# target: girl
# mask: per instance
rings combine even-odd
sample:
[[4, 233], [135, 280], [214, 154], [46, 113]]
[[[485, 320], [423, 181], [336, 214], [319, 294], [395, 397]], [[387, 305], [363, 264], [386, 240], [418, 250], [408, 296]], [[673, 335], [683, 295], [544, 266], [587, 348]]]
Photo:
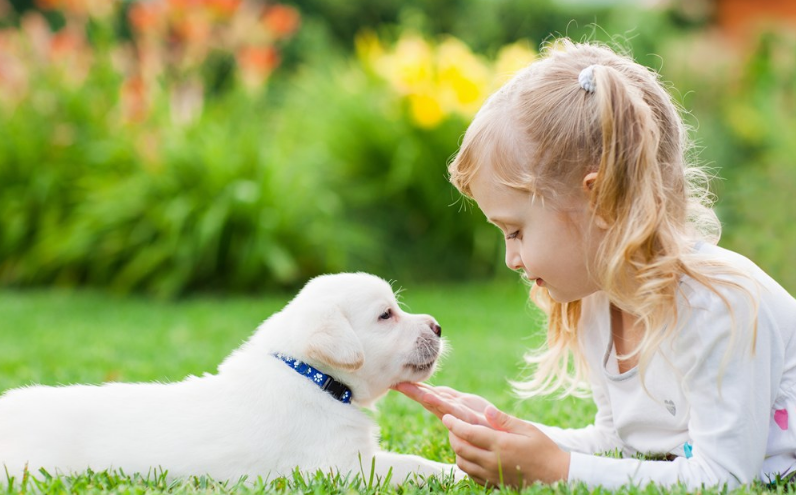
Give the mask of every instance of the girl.
[[[689, 487], [747, 483], [758, 477], [765, 482], [796, 470], [796, 300], [747, 258], [716, 246], [721, 227], [710, 207], [703, 174], [686, 163], [686, 133], [677, 109], [653, 72], [606, 48], [563, 40], [518, 74], [487, 101], [468, 128], [461, 147], [449, 169], [452, 183], [464, 194], [474, 199], [486, 216], [505, 235], [507, 267], [521, 271], [533, 285], [530, 298], [547, 313], [547, 346], [526, 358], [537, 367], [530, 381], [515, 386], [524, 398], [557, 390], [575, 394], [587, 381], [598, 409], [594, 424], [582, 429], [561, 429], [528, 422], [503, 413], [482, 398], [442, 387], [403, 383], [396, 388], [437, 415], [447, 428], [458, 466], [481, 484], [522, 486], [531, 482], [580, 481], [612, 488], [628, 483], [684, 484]], [[624, 458], [594, 456], [619, 449]]]

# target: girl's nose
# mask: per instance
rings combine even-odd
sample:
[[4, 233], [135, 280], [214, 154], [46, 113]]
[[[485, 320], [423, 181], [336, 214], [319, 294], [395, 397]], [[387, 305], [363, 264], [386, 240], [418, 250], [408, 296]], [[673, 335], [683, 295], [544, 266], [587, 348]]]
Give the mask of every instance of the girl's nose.
[[506, 255], [505, 262], [507, 266], [511, 270], [518, 270], [523, 268], [523, 265], [519, 250], [515, 248], [510, 247], [510, 244], [516, 244], [514, 243], [506, 243]]

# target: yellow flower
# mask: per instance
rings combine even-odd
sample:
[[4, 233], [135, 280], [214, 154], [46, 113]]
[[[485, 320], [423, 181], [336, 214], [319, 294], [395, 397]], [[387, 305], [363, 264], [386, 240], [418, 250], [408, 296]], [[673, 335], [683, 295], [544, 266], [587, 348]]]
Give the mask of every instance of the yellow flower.
[[433, 84], [433, 50], [426, 41], [417, 35], [410, 34], [401, 38], [398, 42], [393, 53], [386, 56], [377, 61], [376, 70], [401, 93], [406, 94], [427, 91]]
[[355, 38], [355, 50], [360, 60], [369, 67], [373, 67], [380, 58], [384, 57], [385, 53], [384, 47], [374, 32], [370, 30], [366, 30], [359, 33]]
[[438, 93], [443, 107], [450, 112], [455, 112], [469, 117], [475, 114], [486, 96], [491, 75], [486, 63], [472, 53], [464, 43], [454, 38], [448, 38], [439, 45], [437, 52]]
[[428, 129], [436, 127], [446, 116], [439, 102], [434, 96], [427, 94], [410, 94], [408, 97], [410, 112], [414, 120], [420, 127]]
[[535, 53], [526, 42], [519, 42], [503, 47], [492, 64], [474, 53], [461, 41], [453, 37], [448, 37], [435, 47], [415, 33], [403, 34], [392, 50], [386, 50], [372, 32], [365, 32], [356, 38], [356, 49], [361, 60], [389, 83], [397, 93], [406, 97], [411, 117], [419, 127], [433, 128], [450, 115], [457, 114], [467, 118], [473, 117], [490, 92], [494, 90], [520, 69], [528, 65], [535, 57]]

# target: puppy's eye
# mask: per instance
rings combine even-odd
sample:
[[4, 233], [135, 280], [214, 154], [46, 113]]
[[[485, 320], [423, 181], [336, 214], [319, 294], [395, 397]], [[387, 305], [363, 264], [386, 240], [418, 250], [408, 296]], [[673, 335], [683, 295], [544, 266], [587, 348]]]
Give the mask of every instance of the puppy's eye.
[[387, 309], [386, 311], [382, 313], [379, 317], [380, 320], [387, 320], [391, 318], [392, 316], [392, 311], [391, 309]]

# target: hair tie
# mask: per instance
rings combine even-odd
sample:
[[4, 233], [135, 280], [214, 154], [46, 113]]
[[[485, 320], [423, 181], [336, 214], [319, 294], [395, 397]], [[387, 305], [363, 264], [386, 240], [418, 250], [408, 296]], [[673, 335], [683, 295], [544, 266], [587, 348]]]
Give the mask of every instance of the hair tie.
[[594, 93], [596, 86], [594, 79], [594, 69], [596, 65], [590, 65], [582, 70], [579, 75], [578, 80], [581, 87], [585, 90], [590, 93]]

